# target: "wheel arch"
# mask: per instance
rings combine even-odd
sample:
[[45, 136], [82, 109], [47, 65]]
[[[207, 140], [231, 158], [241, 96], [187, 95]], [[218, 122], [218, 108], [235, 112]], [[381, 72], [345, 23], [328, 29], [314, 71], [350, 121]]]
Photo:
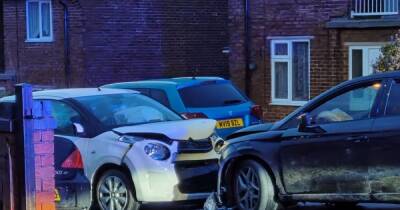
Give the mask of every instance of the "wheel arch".
[[281, 183], [279, 177], [279, 172], [273, 169], [272, 160], [271, 162], [266, 160], [258, 155], [253, 153], [246, 153], [232, 158], [225, 162], [225, 163], [221, 169], [221, 185], [226, 187], [226, 193], [227, 191], [225, 198], [228, 203], [228, 205], [232, 205], [233, 197], [232, 193], [230, 193], [234, 191], [231, 188], [233, 180], [233, 176], [232, 175], [235, 171], [240, 163], [246, 160], [251, 160], [255, 161], [263, 166], [267, 171], [271, 178], [273, 183], [274, 183], [274, 187], [277, 194], [277, 196], [280, 191]]
[[133, 187], [133, 192], [135, 199], [137, 199], [136, 194], [136, 189], [134, 181], [132, 179], [131, 173], [129, 169], [125, 164], [119, 165], [112, 163], [106, 163], [98, 168], [94, 174], [93, 177], [92, 187], [91, 194], [93, 203], [96, 196], [95, 193], [96, 186], [100, 178], [106, 171], [111, 170], [118, 170], [124, 173], [128, 178], [130, 180]]

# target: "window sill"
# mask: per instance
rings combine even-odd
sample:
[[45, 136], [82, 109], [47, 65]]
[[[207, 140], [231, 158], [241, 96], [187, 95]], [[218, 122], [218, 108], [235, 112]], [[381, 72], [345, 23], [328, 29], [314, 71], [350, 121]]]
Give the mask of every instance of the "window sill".
[[300, 107], [306, 104], [307, 103], [309, 102], [307, 101], [273, 101], [268, 105], [279, 106], [295, 106]]
[[24, 41], [27, 43], [50, 43], [54, 41], [53, 39], [28, 39]]
[[0, 81], [10, 81], [8, 80], [12, 81], [15, 81], [15, 73], [13, 72], [3, 72], [5, 73], [0, 73]]

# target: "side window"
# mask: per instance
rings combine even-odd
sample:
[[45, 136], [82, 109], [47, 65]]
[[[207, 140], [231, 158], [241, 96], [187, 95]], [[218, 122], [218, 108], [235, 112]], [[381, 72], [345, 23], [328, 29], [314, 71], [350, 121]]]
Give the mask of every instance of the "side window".
[[150, 91], [150, 89], [144, 88], [135, 88], [134, 90], [139, 92], [143, 95], [150, 97], [151, 96]]
[[143, 95], [147, 96], [153, 99], [167, 107], [170, 107], [170, 104], [168, 98], [166, 94], [163, 90], [154, 89], [142, 88], [135, 88], [134, 90], [138, 91]]
[[310, 115], [312, 119], [312, 123], [317, 124], [325, 124], [337, 122], [341, 122], [348, 121], [369, 119], [372, 108], [379, 90], [381, 87], [381, 83], [377, 83], [354, 89], [351, 90], [333, 98], [311, 111]]
[[154, 99], [160, 103], [167, 107], [170, 107], [170, 104], [167, 96], [165, 92], [161, 90], [153, 89], [151, 89], [151, 95], [150, 97]]
[[391, 87], [387, 104], [385, 114], [387, 116], [400, 116], [400, 80], [397, 80], [397, 81], [393, 83]]
[[62, 102], [56, 101], [51, 101], [52, 107], [52, 114], [57, 124], [57, 127], [54, 134], [73, 136], [74, 134], [73, 122], [82, 122], [81, 117], [78, 112], [77, 112], [72, 108], [68, 105]]

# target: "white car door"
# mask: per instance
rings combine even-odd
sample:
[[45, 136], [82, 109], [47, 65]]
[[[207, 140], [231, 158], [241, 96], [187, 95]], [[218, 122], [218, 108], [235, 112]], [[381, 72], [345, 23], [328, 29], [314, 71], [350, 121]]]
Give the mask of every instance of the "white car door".
[[[52, 104], [52, 114], [57, 123], [57, 127], [55, 130], [56, 135], [62, 136], [74, 142], [81, 154], [84, 167], [85, 174], [92, 182], [95, 173], [100, 167], [106, 164], [112, 164], [121, 165], [124, 156], [130, 148], [130, 144], [123, 143], [116, 140], [120, 137], [111, 131], [103, 133], [93, 138], [86, 137], [91, 125], [86, 124], [81, 114], [67, 103], [61, 101], [51, 100]], [[78, 125], [79, 129], [76, 129]], [[81, 130], [78, 133], [77, 130]]]
[[55, 131], [55, 135], [63, 137], [72, 141], [76, 146], [78, 148], [82, 158], [85, 173], [86, 173], [89, 165], [87, 154], [87, 150], [88, 144], [91, 140], [89, 138], [85, 138], [84, 135], [81, 136], [77, 134], [73, 123], [83, 124], [83, 120], [81, 114], [68, 104], [64, 102], [55, 100], [50, 100], [52, 107], [52, 115], [55, 120], [57, 124]]

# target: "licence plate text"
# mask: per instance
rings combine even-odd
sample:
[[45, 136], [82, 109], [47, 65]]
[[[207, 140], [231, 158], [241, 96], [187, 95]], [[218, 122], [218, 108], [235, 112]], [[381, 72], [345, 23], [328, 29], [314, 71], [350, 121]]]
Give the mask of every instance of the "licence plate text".
[[244, 126], [243, 119], [239, 118], [235, 119], [221, 120], [217, 122], [217, 129], [233, 128], [242, 127]]

